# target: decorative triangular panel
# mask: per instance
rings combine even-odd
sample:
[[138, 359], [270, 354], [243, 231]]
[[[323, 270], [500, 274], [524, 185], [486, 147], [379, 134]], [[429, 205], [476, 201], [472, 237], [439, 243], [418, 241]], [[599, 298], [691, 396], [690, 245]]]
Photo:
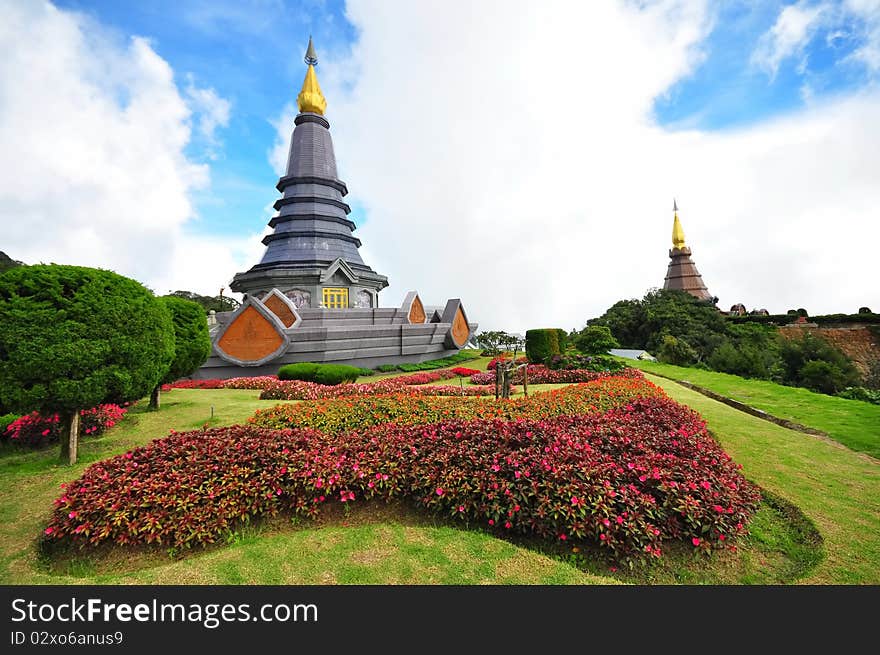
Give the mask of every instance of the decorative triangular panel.
[[284, 333], [284, 326], [279, 318], [254, 296], [248, 296], [240, 308], [234, 312], [230, 320], [218, 333], [214, 342], [214, 348], [218, 356], [229, 362], [242, 366], [258, 366], [269, 362], [285, 352], [288, 346], [288, 341]]
[[289, 329], [297, 326], [302, 321], [293, 302], [277, 288], [274, 288], [264, 296], [262, 301], [266, 308], [276, 315], [285, 327]]
[[466, 345], [470, 335], [470, 327], [468, 323], [467, 317], [462, 305], [460, 299], [449, 299], [444, 310], [441, 323], [450, 323], [450, 329], [445, 340], [445, 344], [449, 349], [454, 348], [461, 349]]
[[426, 320], [426, 315], [424, 307], [416, 291], [409, 291], [405, 297], [401, 306], [401, 310], [406, 314], [409, 324], [423, 324]]
[[359, 278], [345, 261], [337, 257], [323, 273], [321, 276], [321, 282], [324, 283], [329, 280], [338, 272], [344, 275], [352, 283], [358, 283]]

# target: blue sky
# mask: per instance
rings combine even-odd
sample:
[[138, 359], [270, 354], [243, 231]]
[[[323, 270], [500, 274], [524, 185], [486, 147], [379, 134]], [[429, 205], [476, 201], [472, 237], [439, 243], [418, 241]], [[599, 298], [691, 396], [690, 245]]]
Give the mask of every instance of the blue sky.
[[[210, 147], [195, 133], [187, 152], [195, 159], [209, 160], [206, 151], [211, 151], [211, 188], [193, 195], [200, 218], [188, 228], [196, 232], [230, 235], [242, 234], [264, 221], [264, 208], [275, 200], [274, 174], [265, 155], [277, 132], [270, 121], [277, 117], [281, 107], [294, 99], [303, 78], [302, 52], [308, 35], [313, 34], [320, 53], [340, 56], [350, 51], [359, 34], [345, 15], [345, 3], [340, 0], [181, 0], [154, 0], [150, 2], [120, 2], [116, 0], [58, 0], [57, 6], [89, 14], [123, 40], [134, 34], [148, 38], [154, 50], [180, 74], [191, 74], [196, 84], [212, 88], [231, 103], [229, 124], [217, 130], [221, 147]], [[856, 89], [868, 82], [870, 76], [863, 66], [844, 62], [860, 44], [854, 36], [863, 26], [853, 19], [817, 29], [798, 56], [785, 58], [773, 77], [751, 60], [762, 36], [771, 29], [787, 2], [730, 0], [716, 4], [713, 29], [699, 46], [701, 60], [693, 72], [655, 99], [653, 117], [658, 124], [671, 129], [719, 130], [747, 125], [805, 105], [804, 85], [812, 86], [816, 98]], [[361, 225], [370, 217], [353, 197], [354, 219]], [[842, 35], [830, 42], [831, 33]]]
[[[113, 268], [163, 292], [176, 288], [212, 293], [259, 261], [283, 152], [292, 127], [293, 105], [306, 70], [302, 60], [309, 33], [314, 36], [339, 168], [366, 262], [391, 280], [379, 303], [394, 306], [413, 288], [431, 305], [459, 296], [485, 329], [526, 330], [537, 315], [571, 330], [621, 298], [638, 297], [664, 282], [673, 196], [704, 281], [723, 306], [839, 312], [880, 305], [873, 266], [880, 193], [880, 0], [668, 0], [601, 2], [510, 0], [326, 0], [193, 0], [134, 2], [111, 0], [0, 0], [9, 29], [1, 31], [0, 118], [0, 219], [9, 216], [0, 249], [22, 261], [55, 261]], [[836, 242], [846, 244], [848, 268], [826, 255], [831, 224]], [[487, 252], [510, 252], [511, 266], [484, 266]]]
[[[353, 26], [344, 17], [344, 3], [337, 0], [293, 2], [269, 0], [216, 1], [212, 0], [153, 0], [146, 2], [59, 0], [57, 6], [85, 13], [113, 30], [122, 41], [133, 35], [147, 37], [155, 51], [172, 65], [177, 73], [192, 74], [196, 84], [212, 88], [231, 104], [229, 124], [216, 133], [223, 147], [210, 149], [216, 158], [211, 161], [211, 188], [194, 196], [201, 220], [191, 226], [194, 231], [233, 235], [253, 230], [264, 222], [264, 208], [278, 197], [274, 187], [277, 177], [266, 156], [277, 132], [269, 120], [276, 118], [284, 104], [295, 99], [304, 75], [303, 54], [310, 33], [323, 52], [347, 50], [356, 36]], [[195, 159], [208, 160], [205, 141], [196, 132], [187, 152]]]

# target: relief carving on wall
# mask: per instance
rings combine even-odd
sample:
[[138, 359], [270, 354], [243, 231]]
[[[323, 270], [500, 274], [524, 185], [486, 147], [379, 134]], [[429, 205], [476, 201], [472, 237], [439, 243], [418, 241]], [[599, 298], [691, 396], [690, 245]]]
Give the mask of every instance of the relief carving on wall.
[[292, 302], [297, 309], [308, 308], [310, 307], [311, 300], [311, 296], [308, 291], [297, 289], [291, 289], [284, 293]]
[[355, 307], [360, 308], [372, 308], [373, 304], [372, 294], [365, 290], [362, 290], [357, 293], [355, 304]]

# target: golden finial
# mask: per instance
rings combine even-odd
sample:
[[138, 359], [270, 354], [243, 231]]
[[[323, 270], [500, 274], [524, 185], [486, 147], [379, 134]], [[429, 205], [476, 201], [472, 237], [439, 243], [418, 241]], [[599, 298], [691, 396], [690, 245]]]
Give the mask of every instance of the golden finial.
[[305, 55], [304, 60], [308, 67], [302, 88], [297, 98], [298, 108], [301, 113], [308, 112], [323, 115], [326, 109], [327, 102], [320, 88], [315, 71], [318, 60], [310, 35], [307, 51]]
[[676, 201], [674, 199], [674, 205], [673, 209], [674, 213], [674, 220], [672, 236], [673, 245], [674, 249], [683, 249], [685, 246], [685, 235], [678, 217], [677, 212], [678, 210]]

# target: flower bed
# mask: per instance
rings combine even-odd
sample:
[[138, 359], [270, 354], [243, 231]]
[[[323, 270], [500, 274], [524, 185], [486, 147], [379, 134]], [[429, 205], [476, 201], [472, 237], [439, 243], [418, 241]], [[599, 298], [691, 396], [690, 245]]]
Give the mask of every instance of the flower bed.
[[[642, 377], [642, 373], [636, 369], [626, 368], [612, 374], [606, 371], [595, 371], [580, 369], [564, 370], [554, 370], [541, 365], [530, 365], [527, 367], [528, 373], [528, 380], [530, 384], [556, 384], [588, 382], [613, 375], [617, 377], [628, 377], [633, 378]], [[477, 385], [494, 384], [496, 374], [487, 372], [472, 375], [470, 379], [472, 383]], [[522, 384], [524, 380], [522, 369], [512, 372], [511, 381], [517, 384]]]
[[[42, 417], [37, 411], [19, 418], [8, 425], [2, 436], [8, 442], [34, 448], [39, 448], [59, 441], [62, 429], [58, 414]], [[80, 411], [80, 436], [96, 436], [117, 423], [127, 412], [128, 402], [123, 406], [112, 404], [106, 404]]]
[[[405, 393], [380, 394], [375, 396], [359, 395], [335, 398], [316, 399], [294, 405], [280, 405], [256, 412], [248, 421], [259, 426], [279, 429], [309, 427], [336, 434], [391, 422], [414, 424], [427, 424], [450, 420], [493, 419], [538, 419], [560, 415], [586, 414], [628, 404], [636, 398], [663, 395], [657, 387], [643, 378], [627, 378], [606, 377], [590, 383], [566, 387], [518, 399], [495, 402], [452, 398], [430, 397], [418, 394], [412, 389]], [[488, 387], [487, 391], [494, 394], [494, 387]], [[432, 388], [420, 387], [418, 392]]]
[[[325, 504], [377, 499], [406, 498], [429, 511], [505, 533], [531, 534], [554, 540], [579, 540], [598, 544], [620, 561], [660, 557], [664, 540], [682, 540], [702, 550], [723, 547], [740, 534], [759, 501], [759, 491], [742, 477], [736, 466], [707, 433], [699, 415], [663, 396], [639, 397], [604, 412], [539, 419], [502, 420], [498, 419], [446, 420], [431, 425], [387, 423], [349, 432], [344, 439], [309, 428], [274, 430], [250, 425], [176, 434], [89, 467], [77, 481], [67, 485], [44, 532], [45, 544], [64, 543], [77, 545], [154, 543], [177, 548], [213, 543], [228, 537], [242, 522], [281, 511], [314, 518]], [[507, 406], [463, 399], [442, 399], [445, 404]]]
[[[493, 358], [487, 365], [487, 370], [493, 371], [496, 369], [498, 362], [509, 362], [511, 358], [506, 356], [501, 356]], [[528, 358], [524, 356], [516, 359], [516, 364], [528, 363]]]
[[456, 367], [450, 370], [457, 376], [462, 377], [469, 377], [473, 375], [482, 372], [477, 369], [473, 369], [464, 367]]

